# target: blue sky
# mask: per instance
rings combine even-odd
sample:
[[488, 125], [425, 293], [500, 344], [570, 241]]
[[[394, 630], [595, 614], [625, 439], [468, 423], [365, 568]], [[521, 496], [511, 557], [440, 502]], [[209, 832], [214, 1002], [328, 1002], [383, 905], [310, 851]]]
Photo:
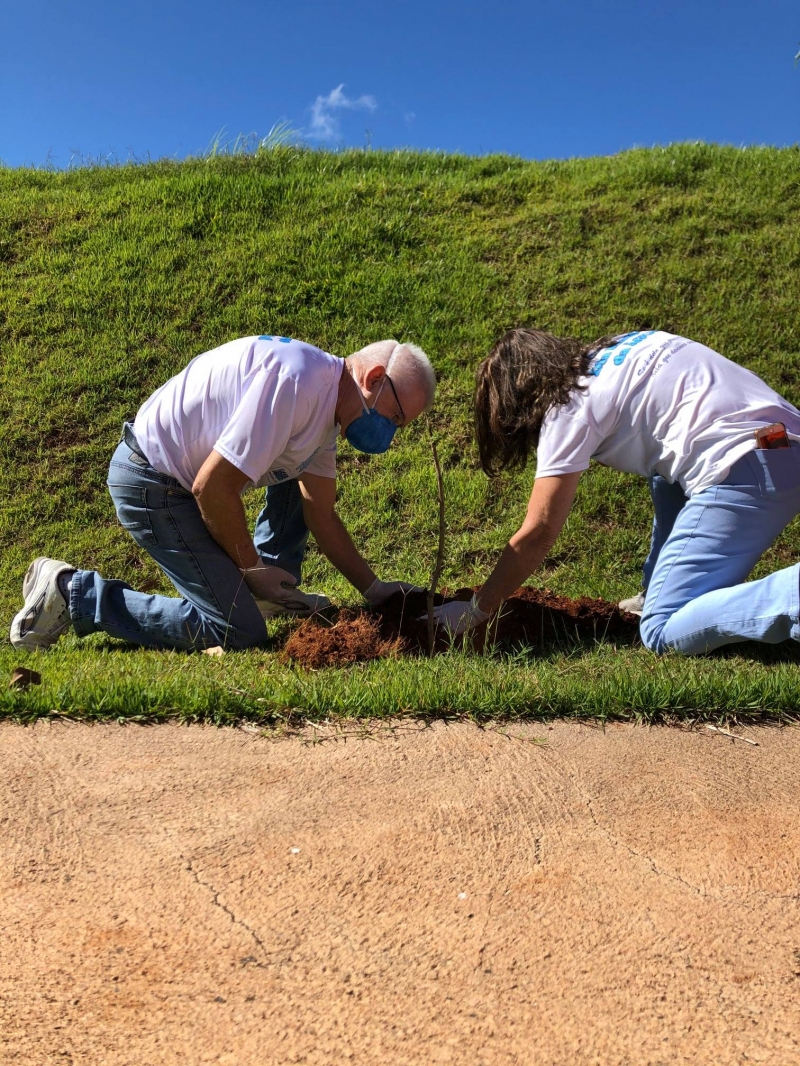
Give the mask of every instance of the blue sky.
[[180, 157], [204, 151], [217, 133], [265, 135], [275, 122], [286, 121], [311, 145], [409, 147], [470, 153], [504, 152], [531, 158], [586, 156], [682, 140], [783, 145], [800, 142], [800, 68], [792, 60], [800, 45], [800, 5], [794, 0], [555, 0], [544, 2], [401, 0], [262, 0], [101, 0], [7, 0], [0, 15], [0, 158], [4, 163], [66, 166], [72, 157]]

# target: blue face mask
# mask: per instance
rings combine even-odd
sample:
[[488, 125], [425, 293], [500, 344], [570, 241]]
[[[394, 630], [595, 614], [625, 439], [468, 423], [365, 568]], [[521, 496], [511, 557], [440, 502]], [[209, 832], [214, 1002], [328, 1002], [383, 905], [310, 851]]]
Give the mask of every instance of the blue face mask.
[[365, 453], [372, 454], [379, 454], [387, 451], [391, 443], [397, 428], [395, 424], [387, 417], [377, 412], [374, 408], [383, 388], [386, 379], [385, 376], [372, 407], [368, 408], [359, 387], [358, 391], [364, 409], [361, 415], [350, 423], [345, 432], [345, 436], [352, 446]]

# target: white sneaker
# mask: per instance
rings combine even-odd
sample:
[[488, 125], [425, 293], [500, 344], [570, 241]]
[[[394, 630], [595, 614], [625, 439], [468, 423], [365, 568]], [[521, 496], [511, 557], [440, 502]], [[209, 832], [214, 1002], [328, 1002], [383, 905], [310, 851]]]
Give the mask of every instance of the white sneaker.
[[641, 616], [645, 602], [646, 591], [641, 591], [635, 596], [619, 602], [618, 606], [620, 610], [634, 615]]
[[329, 607], [331, 602], [327, 597], [321, 594], [304, 593], [296, 589], [286, 591], [286, 598], [278, 600], [255, 599], [256, 604], [265, 619], [284, 615], [301, 618], [308, 617]]
[[51, 647], [70, 626], [69, 604], [59, 587], [59, 576], [65, 572], [74, 573], [76, 568], [62, 561], [39, 557], [29, 567], [23, 583], [24, 606], [13, 619], [10, 632], [10, 641], [15, 648], [31, 650]]

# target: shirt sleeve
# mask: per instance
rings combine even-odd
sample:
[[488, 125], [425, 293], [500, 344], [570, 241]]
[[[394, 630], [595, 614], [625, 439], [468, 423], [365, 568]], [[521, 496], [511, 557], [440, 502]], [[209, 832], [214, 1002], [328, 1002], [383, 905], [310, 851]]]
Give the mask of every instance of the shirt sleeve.
[[214, 450], [234, 465], [255, 484], [271, 468], [286, 449], [298, 414], [298, 399], [296, 383], [293, 378], [261, 370], [254, 374], [232, 415], [214, 446]]
[[336, 479], [336, 464], [337, 446], [335, 441], [332, 444], [318, 452], [305, 467], [304, 471], [315, 475]]
[[582, 472], [589, 468], [591, 457], [599, 447], [603, 438], [598, 428], [577, 416], [556, 412], [552, 415], [548, 415], [542, 425], [537, 453], [536, 478]]

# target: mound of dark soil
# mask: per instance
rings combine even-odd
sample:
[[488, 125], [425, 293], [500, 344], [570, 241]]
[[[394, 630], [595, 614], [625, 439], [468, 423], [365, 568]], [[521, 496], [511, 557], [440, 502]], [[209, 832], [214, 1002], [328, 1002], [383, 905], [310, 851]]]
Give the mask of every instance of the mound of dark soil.
[[[304, 622], [295, 630], [284, 647], [284, 657], [308, 668], [343, 665], [399, 654], [428, 654], [427, 623], [418, 619], [426, 612], [427, 601], [424, 593], [395, 595], [378, 611], [341, 610], [334, 618], [315, 617]], [[522, 587], [505, 603], [501, 611], [468, 635], [470, 647], [479, 652], [488, 644], [540, 646], [568, 639], [620, 639], [627, 643], [638, 634], [638, 619], [604, 600], [587, 598], [571, 599], [544, 590]], [[465, 600], [471, 597], [473, 589], [460, 589], [453, 595], [436, 597], [436, 605], [456, 599]], [[434, 652], [451, 647], [452, 640], [445, 631], [437, 630]]]
[[496, 619], [489, 622], [491, 638], [498, 641], [534, 646], [577, 637], [584, 639], [615, 638], [630, 641], [638, 635], [638, 617], [619, 610], [618, 605], [599, 599], [584, 597], [573, 599], [546, 591], [522, 586], [505, 605]]

